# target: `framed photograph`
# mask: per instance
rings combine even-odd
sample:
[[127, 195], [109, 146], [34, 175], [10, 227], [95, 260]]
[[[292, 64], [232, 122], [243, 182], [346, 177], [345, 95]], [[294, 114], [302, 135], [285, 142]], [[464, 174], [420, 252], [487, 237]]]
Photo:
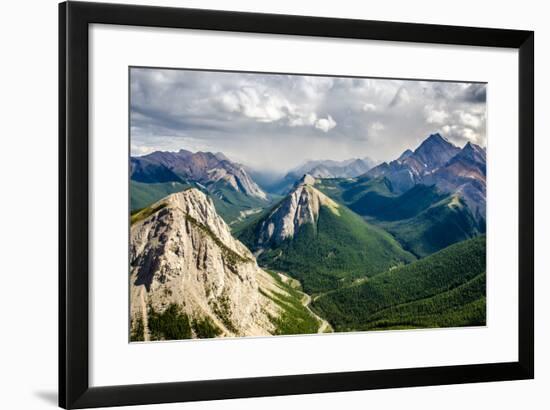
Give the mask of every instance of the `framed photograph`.
[[108, 4], [68, 2], [59, 5], [59, 118], [60, 198], [59, 405], [65, 409], [525, 379], [534, 378], [534, 166], [534, 32], [526, 31]]

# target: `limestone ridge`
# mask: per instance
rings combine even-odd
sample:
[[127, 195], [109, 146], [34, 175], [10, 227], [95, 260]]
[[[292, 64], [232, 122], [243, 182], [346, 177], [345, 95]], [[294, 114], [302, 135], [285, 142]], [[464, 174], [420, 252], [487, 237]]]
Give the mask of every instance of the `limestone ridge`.
[[182, 149], [177, 152], [157, 151], [144, 156], [131, 158], [131, 178], [139, 182], [193, 181], [207, 186], [223, 183], [235, 191], [243, 193], [248, 196], [266, 200], [268, 196], [250, 177], [242, 165], [231, 161], [222, 153], [198, 152], [194, 153]]
[[264, 247], [273, 244], [277, 244], [288, 238], [292, 238], [301, 226], [308, 223], [316, 223], [319, 215], [320, 206], [327, 206], [333, 213], [338, 214], [339, 205], [327, 196], [314, 187], [316, 179], [307, 173], [295, 184], [294, 188], [277, 207], [274, 208], [268, 216], [261, 224], [257, 237], [257, 246]]
[[207, 320], [218, 330], [219, 336], [269, 335], [274, 333], [273, 318], [279, 317], [280, 309], [267, 295], [274, 292], [283, 293], [269, 274], [259, 268], [253, 255], [242, 243], [233, 237], [227, 224], [218, 216], [210, 199], [198, 189], [192, 188], [185, 191], [169, 195], [142, 212], [143, 218], [138, 214], [131, 227], [130, 239], [130, 302], [131, 330], [142, 329], [144, 340], [149, 340], [148, 318], [151, 311], [161, 312], [174, 303], [192, 320]]

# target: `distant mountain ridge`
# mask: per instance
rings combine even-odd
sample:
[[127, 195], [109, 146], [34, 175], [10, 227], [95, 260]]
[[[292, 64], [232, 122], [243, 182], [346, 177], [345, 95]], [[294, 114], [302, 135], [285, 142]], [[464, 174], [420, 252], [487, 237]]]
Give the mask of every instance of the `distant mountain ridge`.
[[228, 159], [223, 153], [199, 152], [194, 153], [183, 149], [176, 152], [156, 151], [148, 155], [130, 158], [130, 171], [131, 209], [134, 211], [148, 206], [169, 194], [179, 192], [185, 188], [194, 187], [208, 194], [215, 203], [217, 211], [225, 220], [228, 224], [243, 223], [247, 218], [270, 204], [272, 200], [254, 181], [243, 166]]
[[438, 132], [427, 137], [414, 151], [407, 150], [396, 159], [390, 162], [384, 162], [365, 173], [359, 178], [375, 178], [384, 177], [388, 179], [395, 193], [403, 193], [417, 184], [435, 185], [444, 192], [451, 193], [458, 193], [466, 202], [478, 219], [485, 218], [486, 196], [486, 152], [484, 148], [469, 142], [461, 149], [442, 137]]
[[474, 237], [485, 231], [485, 222], [476, 219], [472, 211], [458, 192], [448, 193], [442, 191], [434, 185], [418, 184], [401, 194], [394, 192], [391, 182], [385, 176], [376, 178], [340, 179], [319, 180], [315, 187], [334, 199], [344, 204], [356, 213], [362, 216], [372, 223], [391, 233], [403, 246], [407, 250], [419, 257], [426, 256], [453, 243]]
[[316, 178], [356, 177], [366, 172], [377, 163], [368, 157], [362, 158], [353, 158], [341, 161], [329, 160], [311, 160], [298, 167], [295, 168], [288, 172], [286, 178], [301, 178], [304, 174], [308, 174]]
[[[250, 177], [242, 166], [231, 161], [221, 153], [202, 152], [200, 151], [195, 153], [181, 149], [177, 152], [159, 151], [140, 157], [131, 157], [131, 179], [141, 182], [168, 182], [175, 174], [175, 182], [187, 181], [191, 180], [206, 185], [222, 182], [236, 191], [240, 191], [249, 196], [267, 200], [267, 195]], [[162, 180], [157, 179], [160, 174]]]

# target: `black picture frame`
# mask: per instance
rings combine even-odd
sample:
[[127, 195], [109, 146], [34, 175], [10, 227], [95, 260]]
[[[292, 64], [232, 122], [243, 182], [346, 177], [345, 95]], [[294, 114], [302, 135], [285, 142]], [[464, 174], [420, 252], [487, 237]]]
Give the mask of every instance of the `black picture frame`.
[[[66, 408], [83, 408], [298, 394], [511, 380], [534, 378], [534, 32], [526, 31], [296, 16], [160, 7], [74, 2], [59, 4], [59, 406]], [[519, 262], [518, 266], [519, 300], [519, 360], [515, 362], [300, 375], [219, 380], [94, 387], [89, 385], [88, 274], [89, 217], [88, 76], [89, 62], [88, 26], [95, 23], [140, 26], [343, 38], [508, 48], [519, 50], [519, 204]]]

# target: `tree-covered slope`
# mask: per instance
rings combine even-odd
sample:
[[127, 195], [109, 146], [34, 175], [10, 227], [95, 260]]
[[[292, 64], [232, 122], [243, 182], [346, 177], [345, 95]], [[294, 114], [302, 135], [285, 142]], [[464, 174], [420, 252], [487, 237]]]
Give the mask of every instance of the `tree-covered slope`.
[[484, 232], [484, 231], [462, 199], [456, 195], [447, 196], [411, 218], [393, 221], [378, 221], [378, 225], [382, 227], [395, 236], [404, 247], [419, 257], [424, 257], [455, 243], [472, 238]]
[[343, 203], [355, 212], [361, 215], [383, 221], [394, 221], [412, 217], [449, 195], [441, 192], [434, 186], [419, 184], [414, 186], [409, 190], [401, 194], [395, 194], [391, 182], [385, 177], [361, 177], [354, 180], [346, 179], [318, 180], [316, 184], [317, 188], [330, 197]]
[[221, 217], [230, 225], [233, 230], [241, 225], [270, 205], [271, 205], [271, 199], [267, 200], [245, 194], [243, 192], [234, 190], [223, 181], [219, 181], [208, 186], [208, 191], [213, 200], [216, 210]]
[[390, 200], [397, 195], [393, 193], [391, 183], [384, 177], [375, 178], [365, 177], [357, 178], [342, 178], [320, 179], [316, 179], [315, 187], [333, 199], [351, 208], [354, 203], [358, 206], [363, 202], [367, 202], [368, 198], [376, 203]]
[[406, 251], [386, 232], [365, 222], [362, 218], [341, 205], [336, 211], [327, 206], [321, 206], [315, 223], [306, 223], [300, 226], [293, 236], [266, 248], [259, 247], [257, 240], [258, 231], [265, 220], [261, 220], [241, 232], [240, 239], [252, 249], [261, 251], [258, 258], [261, 265], [285, 272], [301, 281], [304, 289], [308, 293], [318, 293], [343, 286], [360, 277], [372, 276], [389, 268], [413, 261], [415, 257]]
[[329, 321], [336, 331], [405, 328], [485, 325], [485, 287], [486, 253], [485, 235], [453, 245], [425, 258], [404, 266], [395, 268], [356, 284], [324, 294], [313, 300], [313, 308], [322, 316]]
[[130, 183], [130, 206], [132, 212], [146, 207], [173, 193], [182, 191], [191, 186], [191, 184], [173, 181], [165, 182], [148, 183], [131, 180]]
[[179, 192], [191, 187], [196, 187], [211, 197], [218, 213], [231, 228], [235, 229], [246, 223], [265, 208], [271, 204], [271, 200], [265, 200], [247, 195], [242, 192], [236, 191], [220, 181], [208, 187], [202, 187], [196, 183], [169, 182], [155, 183], [147, 183], [130, 180], [130, 204], [132, 212], [147, 207], [165, 197], [173, 193]]
[[369, 192], [350, 205], [351, 209], [362, 215], [373, 217], [381, 221], [393, 221], [407, 219], [413, 217], [449, 195], [440, 193], [434, 186], [428, 186], [419, 184], [399, 196], [382, 195], [378, 194], [379, 198], [375, 198], [372, 192]]
[[391, 233], [405, 248], [419, 257], [423, 257], [446, 247], [454, 243], [471, 238], [485, 231], [484, 224], [477, 220], [463, 200], [456, 194], [443, 193], [436, 186], [419, 184], [414, 186], [409, 190], [399, 195], [393, 193], [391, 183], [384, 177], [372, 178], [362, 177], [355, 180], [319, 180], [315, 186], [333, 199], [340, 200], [355, 212], [364, 217], [371, 223], [376, 225]]

